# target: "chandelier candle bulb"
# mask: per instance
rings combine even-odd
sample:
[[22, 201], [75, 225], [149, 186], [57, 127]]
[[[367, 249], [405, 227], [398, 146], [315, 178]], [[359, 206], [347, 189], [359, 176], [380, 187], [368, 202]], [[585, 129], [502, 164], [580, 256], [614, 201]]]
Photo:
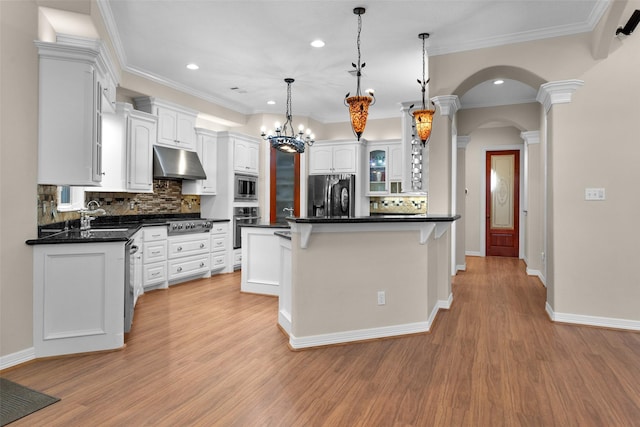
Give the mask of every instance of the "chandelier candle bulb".
[[286, 122], [281, 126], [279, 122], [275, 122], [275, 136], [270, 130], [268, 135], [262, 127], [261, 132], [263, 139], [269, 141], [273, 148], [286, 153], [303, 153], [305, 149], [305, 144], [311, 146], [314, 142], [314, 138], [308, 129], [308, 136], [304, 136], [304, 125], [299, 125], [299, 131], [296, 135], [293, 129], [291, 107], [291, 85], [295, 80], [292, 78], [285, 78], [284, 80], [287, 85]]

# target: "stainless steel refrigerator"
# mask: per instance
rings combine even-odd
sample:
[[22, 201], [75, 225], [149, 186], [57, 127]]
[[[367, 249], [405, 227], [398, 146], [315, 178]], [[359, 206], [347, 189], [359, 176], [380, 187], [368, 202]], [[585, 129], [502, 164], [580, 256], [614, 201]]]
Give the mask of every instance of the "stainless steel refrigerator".
[[355, 217], [355, 175], [347, 174], [341, 175], [311, 175], [308, 179], [308, 193], [307, 216], [312, 217], [342, 216]]

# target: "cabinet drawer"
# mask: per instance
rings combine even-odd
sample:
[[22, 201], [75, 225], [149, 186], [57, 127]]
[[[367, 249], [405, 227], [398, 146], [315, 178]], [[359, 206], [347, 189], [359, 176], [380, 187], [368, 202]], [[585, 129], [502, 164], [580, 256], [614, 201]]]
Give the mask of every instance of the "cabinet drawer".
[[143, 286], [146, 287], [167, 281], [167, 262], [158, 262], [156, 263], [144, 265], [143, 270]]
[[242, 252], [238, 252], [240, 251], [234, 253], [234, 265], [241, 265], [242, 261]]
[[167, 256], [167, 240], [161, 241], [156, 241], [143, 244], [143, 262], [144, 264], [161, 261], [165, 261]]
[[220, 269], [226, 267], [226, 254], [212, 254], [211, 257], [211, 270], [215, 270]]
[[210, 258], [209, 253], [205, 255], [199, 255], [187, 257], [169, 261], [168, 264], [169, 276], [169, 280], [172, 280], [196, 274], [209, 272], [210, 268]]
[[227, 235], [213, 235], [211, 239], [211, 251], [213, 252], [217, 252], [224, 251], [226, 248]]
[[162, 227], [147, 227], [143, 228], [143, 238], [145, 242], [161, 240], [167, 240], [167, 226]]
[[203, 236], [195, 239], [188, 238], [169, 239], [168, 254], [168, 258], [173, 259], [198, 254], [202, 254], [210, 252], [210, 237], [204, 233]]
[[210, 234], [220, 234], [227, 233], [228, 231], [228, 224], [226, 223], [214, 223], [211, 230], [210, 229]]

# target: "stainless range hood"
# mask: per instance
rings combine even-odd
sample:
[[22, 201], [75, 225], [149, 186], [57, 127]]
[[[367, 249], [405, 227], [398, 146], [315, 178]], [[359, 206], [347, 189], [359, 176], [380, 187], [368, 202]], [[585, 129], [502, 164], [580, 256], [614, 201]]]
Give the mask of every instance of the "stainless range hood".
[[153, 169], [153, 175], [154, 179], [187, 179], [191, 180], [202, 179], [206, 179], [206, 174], [196, 152], [154, 145], [153, 150], [154, 154]]

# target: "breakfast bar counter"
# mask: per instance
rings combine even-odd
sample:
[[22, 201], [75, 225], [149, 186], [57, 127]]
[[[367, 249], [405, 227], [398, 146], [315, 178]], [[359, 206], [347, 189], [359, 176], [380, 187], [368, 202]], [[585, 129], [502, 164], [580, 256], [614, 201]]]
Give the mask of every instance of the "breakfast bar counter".
[[439, 309], [448, 309], [453, 299], [451, 291], [451, 257], [450, 226], [460, 215], [394, 215], [370, 217], [329, 217], [287, 218], [290, 226], [290, 239], [281, 238], [282, 262], [280, 286], [279, 326], [289, 337], [289, 347], [298, 349], [409, 334], [428, 332]]

